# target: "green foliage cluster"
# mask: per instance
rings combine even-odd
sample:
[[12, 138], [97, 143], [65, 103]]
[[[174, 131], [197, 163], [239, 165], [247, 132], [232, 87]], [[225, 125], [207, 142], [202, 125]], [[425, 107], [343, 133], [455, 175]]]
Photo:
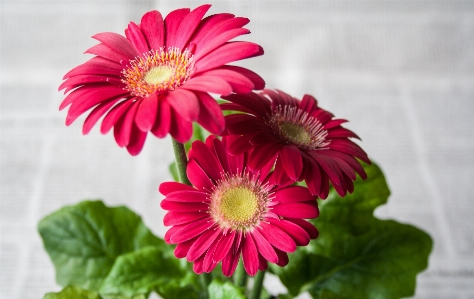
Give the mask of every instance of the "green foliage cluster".
[[[169, 299], [179, 298], [186, 299], [246, 299], [245, 290], [236, 286], [216, 271], [210, 284], [203, 283], [192, 271], [190, 264], [173, 256], [173, 248], [146, 228], [140, 217], [125, 207], [106, 207], [102, 201], [84, 201], [76, 205], [65, 207], [44, 218], [38, 226], [44, 245], [54, 264], [58, 283], [65, 287], [60, 293], [47, 293], [43, 299], [77, 298], [82, 299], [146, 299], [151, 292], [157, 292], [162, 298]], [[271, 266], [271, 270], [288, 289], [289, 294], [280, 294], [279, 298], [292, 298], [303, 292], [308, 292], [315, 299], [393, 299], [414, 295], [417, 274], [425, 269], [432, 246], [432, 240], [426, 233], [412, 226], [389, 220], [378, 220], [373, 214], [375, 208], [387, 202], [389, 190], [381, 170], [375, 165], [365, 167], [369, 177], [366, 181], [356, 180], [354, 193], [343, 198], [332, 192], [326, 200], [319, 200], [320, 217], [313, 222], [320, 232], [320, 236], [305, 247], [300, 248], [290, 256], [290, 263], [285, 267]], [[268, 291], [264, 291], [261, 298], [269, 298]]]

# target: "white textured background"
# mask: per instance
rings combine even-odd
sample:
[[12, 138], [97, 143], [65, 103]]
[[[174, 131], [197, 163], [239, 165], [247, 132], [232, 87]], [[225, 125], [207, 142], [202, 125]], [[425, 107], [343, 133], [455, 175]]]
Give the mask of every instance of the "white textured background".
[[[363, 138], [362, 146], [385, 171], [392, 193], [389, 203], [376, 211], [377, 215], [417, 225], [431, 234], [435, 243], [428, 270], [419, 276], [416, 298], [444, 298], [474, 299], [474, 232], [472, 195], [474, 190], [474, 1], [439, 1], [251, 1], [214, 1], [210, 13], [229, 12], [252, 19], [248, 27], [253, 33], [244, 38], [264, 46], [266, 55], [240, 63], [263, 75], [269, 88], [278, 88], [298, 97], [308, 92], [318, 98], [321, 106], [350, 121], [347, 126]], [[1, 299], [41, 298], [44, 292], [61, 289], [55, 284], [54, 271], [36, 230], [36, 225], [42, 217], [66, 204], [73, 204], [82, 199], [103, 198], [110, 205], [126, 204], [143, 216], [145, 222], [157, 234], [164, 235], [157, 185], [168, 178], [167, 166], [173, 159], [170, 140], [149, 139], [139, 157], [132, 157], [114, 143], [112, 135], [101, 136], [97, 128], [88, 136], [81, 136], [82, 117], [69, 128], [64, 127], [65, 111], [57, 112], [63, 96], [57, 92], [63, 74], [91, 56], [81, 54], [96, 42], [89, 36], [102, 31], [122, 32], [130, 20], [139, 22], [142, 14], [151, 9], [159, 9], [163, 14], [180, 7], [198, 7], [201, 1], [44, 1], [0, 0], [0, 189], [0, 295]]]

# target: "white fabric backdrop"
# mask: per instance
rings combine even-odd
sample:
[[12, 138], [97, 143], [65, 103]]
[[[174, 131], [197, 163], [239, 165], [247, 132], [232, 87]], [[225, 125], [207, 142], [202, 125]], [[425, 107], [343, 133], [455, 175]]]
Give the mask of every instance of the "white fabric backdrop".
[[[430, 233], [436, 241], [428, 270], [419, 276], [416, 298], [474, 298], [474, 234], [472, 194], [474, 171], [474, 120], [474, 1], [339, 1], [248, 1], [214, 1], [210, 13], [229, 12], [252, 19], [247, 27], [253, 32], [244, 39], [257, 42], [264, 47], [266, 55], [240, 63], [263, 75], [269, 88], [278, 88], [298, 97], [308, 92], [318, 98], [321, 106], [333, 112], [337, 117], [349, 119], [348, 127], [362, 137], [362, 145], [372, 159], [382, 165], [392, 191], [389, 203], [376, 211], [377, 215], [417, 225]], [[156, 234], [163, 235], [161, 197], [157, 190], [158, 183], [170, 179], [166, 167], [173, 159], [170, 140], [149, 139], [139, 157], [132, 157], [115, 144], [111, 135], [101, 136], [97, 128], [88, 136], [81, 136], [82, 117], [69, 128], [64, 127], [65, 111], [57, 112], [63, 96], [57, 90], [63, 74], [90, 56], [80, 54], [96, 42], [89, 36], [102, 31], [122, 32], [130, 20], [139, 22], [141, 15], [152, 8], [166, 14], [175, 8], [200, 6], [201, 1], [46, 1], [0, 0], [0, 6], [0, 189], [0, 296], [5, 299], [40, 298], [46, 291], [58, 291], [52, 265], [43, 248], [35, 226], [42, 217], [66, 204], [72, 204], [87, 198], [103, 198], [109, 205], [126, 204], [139, 213]]]

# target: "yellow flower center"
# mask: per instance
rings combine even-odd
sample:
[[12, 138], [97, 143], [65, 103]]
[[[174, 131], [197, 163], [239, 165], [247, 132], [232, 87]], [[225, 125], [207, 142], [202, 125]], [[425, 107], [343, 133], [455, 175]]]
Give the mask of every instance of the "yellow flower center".
[[223, 180], [218, 182], [210, 196], [210, 214], [219, 226], [224, 229], [237, 230], [245, 232], [250, 231], [259, 224], [269, 210], [268, 206], [271, 204], [271, 195], [270, 191], [272, 187], [267, 184], [262, 184], [258, 179], [247, 173], [240, 175], [236, 175], [226, 176]]
[[269, 117], [268, 124], [279, 138], [286, 143], [295, 145], [300, 148], [306, 150], [313, 150], [325, 148], [331, 141], [326, 139], [328, 132], [324, 128], [320, 121], [303, 110], [293, 106], [277, 106]]
[[168, 48], [168, 51], [163, 48], [157, 50], [153, 50], [129, 62], [129, 66], [122, 71], [123, 77], [122, 82], [126, 84], [125, 89], [130, 92], [133, 96], [146, 97], [153, 93], [163, 93], [174, 90], [184, 83], [190, 78], [194, 71], [194, 61], [193, 56], [187, 49], [183, 52], [176, 48]]
[[251, 219], [257, 211], [258, 201], [257, 196], [250, 190], [246, 188], [242, 187], [237, 187], [226, 190], [222, 196], [221, 203], [221, 212], [223, 217], [230, 220], [238, 222], [245, 222]]
[[280, 128], [282, 132], [287, 138], [289, 140], [295, 144], [299, 145], [304, 144], [308, 144], [312, 141], [310, 133], [307, 132], [303, 126], [288, 122], [283, 122], [281, 123], [280, 124]]

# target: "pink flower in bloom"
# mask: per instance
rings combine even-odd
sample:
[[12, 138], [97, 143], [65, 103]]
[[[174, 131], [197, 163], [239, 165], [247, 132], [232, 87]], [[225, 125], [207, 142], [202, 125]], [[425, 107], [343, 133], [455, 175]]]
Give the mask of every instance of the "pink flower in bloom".
[[370, 164], [370, 160], [362, 149], [348, 138], [359, 138], [353, 132], [340, 126], [347, 120], [339, 119], [334, 119], [331, 113], [318, 107], [316, 99], [309, 95], [305, 95], [301, 101], [281, 91], [265, 90], [261, 93], [251, 93], [243, 95], [234, 94], [222, 97], [231, 102], [221, 105], [222, 109], [241, 111], [247, 114], [233, 114], [226, 117], [226, 131], [222, 134], [239, 136], [229, 147], [230, 154], [241, 154], [252, 149], [249, 157], [249, 169], [257, 170], [263, 167], [274, 166], [274, 172], [270, 182], [278, 184], [288, 180], [297, 181], [305, 180], [310, 192], [324, 199], [328, 196], [330, 180], [338, 194], [344, 196], [348, 190], [351, 194], [354, 188], [353, 183], [357, 173], [365, 180], [366, 173], [356, 158]]
[[232, 276], [242, 254], [245, 271], [252, 276], [259, 270], [265, 270], [270, 262], [284, 267], [288, 262], [287, 252], [293, 252], [297, 246], [305, 246], [318, 235], [317, 229], [305, 219], [317, 217], [319, 213], [315, 196], [310, 193], [307, 188], [299, 186], [277, 186], [269, 183], [268, 179], [271, 175], [269, 167], [256, 171], [249, 170], [246, 165], [247, 153], [233, 156], [228, 154], [224, 144], [231, 141], [225, 137], [223, 141], [211, 136], [205, 142], [195, 141], [189, 153], [189, 162], [186, 173], [194, 187], [175, 182], [166, 182], [161, 184], [159, 190], [166, 197], [161, 203], [161, 207], [168, 211], [164, 218], [164, 224], [171, 227], [164, 236], [165, 241], [170, 244], [177, 244], [174, 256], [194, 262], [193, 269], [198, 274], [212, 271], [218, 263], [222, 262], [223, 275]]
[[137, 155], [142, 149], [148, 130], [161, 139], [169, 133], [179, 142], [187, 142], [192, 134], [192, 122], [196, 121], [212, 133], [220, 135], [225, 125], [221, 109], [208, 92], [227, 95], [232, 92], [247, 93], [255, 89], [262, 89], [265, 84], [261, 77], [247, 69], [241, 67], [226, 65], [231, 62], [263, 54], [262, 48], [256, 44], [242, 41], [228, 42], [234, 38], [250, 32], [243, 27], [250, 20], [225, 13], [212, 15], [202, 19], [211, 5], [203, 5], [191, 11], [187, 8], [179, 9], [171, 12], [163, 19], [159, 11], [150, 11], [143, 16], [139, 25], [131, 22], [125, 32], [126, 37], [111, 32], [101, 33], [92, 36], [101, 43], [85, 51], [96, 56], [73, 69], [64, 76], [65, 82], [58, 88], [69, 93], [61, 104], [60, 110], [70, 105], [66, 121], [67, 126], [87, 111], [92, 109], [83, 125], [83, 133], [87, 134], [98, 120], [104, 115], [101, 126], [101, 132], [105, 135], [113, 126], [115, 140], [119, 146], [124, 147], [133, 155]]

